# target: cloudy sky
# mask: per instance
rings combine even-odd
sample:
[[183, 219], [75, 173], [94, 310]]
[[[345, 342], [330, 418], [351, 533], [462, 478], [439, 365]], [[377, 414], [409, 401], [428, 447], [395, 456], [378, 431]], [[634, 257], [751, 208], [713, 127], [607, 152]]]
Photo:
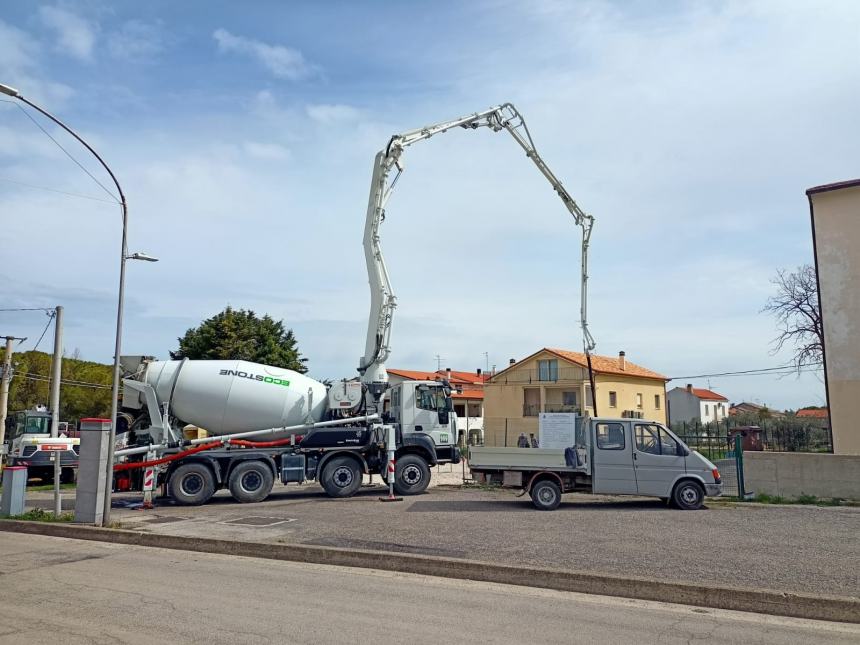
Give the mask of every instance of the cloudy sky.
[[[581, 205], [597, 218], [592, 247], [590, 318], [600, 354], [626, 350], [629, 360], [676, 377], [778, 366], [790, 360], [790, 353], [770, 354], [774, 322], [761, 312], [775, 271], [813, 261], [806, 187], [859, 176], [860, 4], [852, 2], [372, 2], [140, 3], [78, 2], [8, 4], [0, 17], [0, 79], [72, 124], [104, 155], [120, 179], [130, 203], [130, 247], [162, 258], [157, 264], [130, 262], [124, 352], [165, 356], [185, 330], [229, 304], [282, 318], [295, 331], [314, 377], [352, 376], [363, 349], [369, 300], [361, 240], [373, 155], [397, 132], [511, 101], [525, 114], [539, 150]], [[383, 228], [383, 244], [398, 299], [389, 367], [435, 369], [437, 353], [455, 370], [499, 365], [548, 345], [579, 350], [579, 232], [548, 185], [508, 137], [488, 131], [454, 131], [412, 148]], [[109, 198], [14, 106], [0, 102], [0, 215], [3, 221], [0, 307], [66, 306], [66, 349], [103, 362], [111, 359], [121, 219], [116, 205], [46, 190]], [[732, 400], [757, 400], [779, 408], [824, 403], [820, 374], [800, 376], [712, 377], [709, 384]], [[37, 338], [46, 320], [38, 313], [0, 314], [0, 332]], [[105, 182], [85, 153], [45, 122], [44, 127]]]

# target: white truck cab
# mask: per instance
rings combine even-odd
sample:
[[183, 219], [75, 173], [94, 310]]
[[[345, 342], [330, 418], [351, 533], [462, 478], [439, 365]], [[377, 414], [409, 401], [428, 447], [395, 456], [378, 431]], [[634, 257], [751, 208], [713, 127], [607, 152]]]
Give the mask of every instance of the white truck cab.
[[576, 418], [577, 427], [573, 444], [566, 448], [503, 448], [489, 447], [473, 448], [470, 453], [470, 466], [474, 477], [478, 481], [523, 489], [530, 494], [536, 507], [542, 510], [552, 510], [558, 506], [564, 492], [582, 492], [598, 494], [654, 496], [670, 502], [682, 510], [694, 510], [702, 507], [706, 496], [722, 495], [722, 483], [716, 466], [699, 453], [691, 450], [663, 424], [637, 419], [591, 418]]

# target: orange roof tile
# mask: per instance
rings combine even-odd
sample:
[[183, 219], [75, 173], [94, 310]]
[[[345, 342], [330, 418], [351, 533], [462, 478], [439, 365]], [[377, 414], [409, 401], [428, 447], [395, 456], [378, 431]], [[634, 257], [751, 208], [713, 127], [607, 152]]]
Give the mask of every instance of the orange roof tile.
[[[481, 385], [489, 379], [489, 375], [485, 374], [478, 375], [476, 372], [470, 372], [451, 370], [451, 382], [461, 381], [479, 385]], [[445, 377], [448, 370], [440, 370], [435, 373]]]
[[462, 392], [453, 391], [451, 394], [452, 399], [484, 399], [484, 391], [480, 389], [463, 389]]
[[430, 381], [439, 380], [439, 375], [434, 372], [429, 372], [423, 371], [386, 368], [387, 372], [405, 378], [413, 380]]
[[829, 409], [804, 409], [796, 411], [796, 417], [819, 418], [827, 418], [829, 415]]
[[[593, 370], [598, 373], [604, 373], [662, 380], [667, 381], [667, 377], [626, 360], [624, 369], [621, 369], [619, 357], [611, 357], [596, 355], [591, 355]], [[551, 348], [543, 348], [545, 350], [583, 367], [587, 367], [587, 359], [584, 353]]]
[[727, 401], [729, 400], [725, 397], [708, 389], [702, 388], [692, 388], [692, 393], [696, 396], [701, 399], [710, 400]]

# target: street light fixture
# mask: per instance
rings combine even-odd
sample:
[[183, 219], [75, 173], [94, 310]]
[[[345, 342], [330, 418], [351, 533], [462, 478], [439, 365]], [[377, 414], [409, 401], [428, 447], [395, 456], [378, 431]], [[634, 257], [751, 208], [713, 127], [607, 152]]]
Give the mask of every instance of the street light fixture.
[[143, 253], [136, 253], [129, 255], [127, 246], [128, 208], [125, 195], [114, 173], [98, 153], [77, 133], [55, 116], [23, 97], [18, 90], [0, 83], [0, 93], [13, 97], [28, 105], [58, 125], [80, 143], [94, 156], [110, 177], [118, 192], [122, 215], [122, 234], [118, 299], [112, 387], [111, 419], [102, 524], [107, 525], [110, 521], [113, 472], [120, 375], [120, 362], [125, 281], [125, 267], [127, 259], [136, 259], [153, 262], [158, 259]]
[[145, 252], [135, 252], [125, 257], [129, 259], [151, 262], [158, 262], [159, 258], [150, 255]]

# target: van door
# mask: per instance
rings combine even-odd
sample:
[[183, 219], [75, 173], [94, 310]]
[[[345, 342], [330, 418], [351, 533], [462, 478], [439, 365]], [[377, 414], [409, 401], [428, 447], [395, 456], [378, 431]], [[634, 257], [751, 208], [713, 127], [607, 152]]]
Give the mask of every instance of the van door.
[[594, 460], [593, 458], [592, 492], [598, 494], [637, 494], [637, 486], [633, 464], [630, 422], [612, 421], [594, 421], [593, 430]]
[[671, 488], [678, 475], [686, 471], [684, 452], [677, 441], [670, 435], [666, 429], [656, 424], [642, 423], [634, 423], [634, 464], [638, 493], [644, 495], [662, 497], [670, 497]]

